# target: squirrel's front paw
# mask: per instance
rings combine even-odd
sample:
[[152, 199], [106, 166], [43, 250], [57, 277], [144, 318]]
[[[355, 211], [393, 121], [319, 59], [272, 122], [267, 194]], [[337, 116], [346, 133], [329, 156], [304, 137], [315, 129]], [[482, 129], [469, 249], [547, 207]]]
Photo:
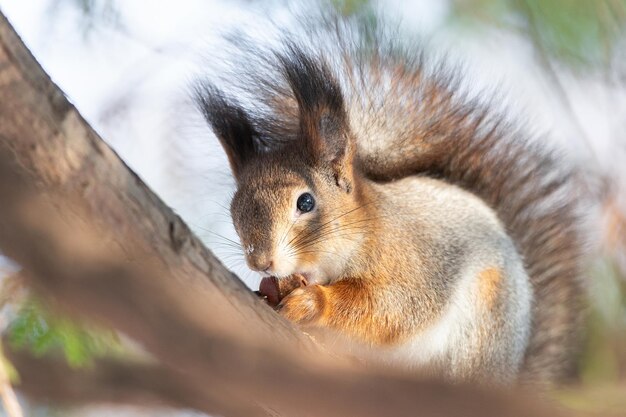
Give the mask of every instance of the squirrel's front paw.
[[291, 321], [298, 324], [311, 324], [319, 320], [323, 315], [326, 304], [326, 296], [323, 288], [319, 285], [310, 285], [312, 286], [302, 287], [295, 290], [282, 300], [278, 306], [278, 312], [286, 318]]

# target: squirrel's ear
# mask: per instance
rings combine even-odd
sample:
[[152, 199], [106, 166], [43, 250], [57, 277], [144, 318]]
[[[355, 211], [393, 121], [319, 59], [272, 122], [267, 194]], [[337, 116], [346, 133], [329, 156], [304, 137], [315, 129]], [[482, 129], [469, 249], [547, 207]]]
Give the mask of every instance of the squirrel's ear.
[[210, 84], [201, 84], [196, 87], [195, 96], [195, 101], [205, 118], [211, 126], [227, 155], [233, 174], [237, 179], [244, 165], [257, 154], [256, 133], [247, 113], [243, 108], [231, 100], [227, 99], [222, 92]]
[[332, 170], [337, 184], [348, 192], [352, 189], [353, 176], [352, 167], [355, 144], [349, 128], [347, 115], [344, 106], [344, 100], [339, 83], [326, 64], [320, 59], [314, 58], [306, 54], [303, 50], [292, 44], [287, 46], [287, 53], [277, 55], [282, 67], [283, 73], [294, 94], [299, 106], [300, 129], [302, 137], [311, 155], [316, 163], [329, 166]]

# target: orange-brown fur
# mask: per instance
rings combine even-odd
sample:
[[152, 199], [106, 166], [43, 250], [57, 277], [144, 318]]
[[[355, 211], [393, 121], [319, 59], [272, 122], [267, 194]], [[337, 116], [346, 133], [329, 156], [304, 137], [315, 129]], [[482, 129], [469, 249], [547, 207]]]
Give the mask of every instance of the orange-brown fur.
[[488, 309], [492, 309], [497, 301], [502, 277], [500, 272], [494, 268], [490, 268], [481, 272], [479, 277], [480, 283], [480, 289], [481, 299], [484, 301], [485, 305]]
[[[291, 294], [280, 307], [280, 313], [290, 320], [303, 325], [327, 328], [349, 336], [358, 341], [367, 345], [391, 346], [399, 343], [407, 338], [410, 333], [407, 325], [400, 312], [392, 309], [378, 308], [372, 307], [386, 301], [380, 292], [376, 291], [376, 285], [365, 284], [361, 279], [346, 279], [326, 286], [316, 285], [298, 289]], [[384, 315], [374, 314], [383, 311]]]

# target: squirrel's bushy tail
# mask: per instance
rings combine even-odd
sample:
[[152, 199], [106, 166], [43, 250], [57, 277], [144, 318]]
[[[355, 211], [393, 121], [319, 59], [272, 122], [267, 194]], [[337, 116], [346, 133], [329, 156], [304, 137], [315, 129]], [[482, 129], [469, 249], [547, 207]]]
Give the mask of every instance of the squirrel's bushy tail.
[[[386, 125], [393, 126], [393, 118], [415, 118], [414, 129], [401, 132], [387, 132], [393, 139], [384, 146], [379, 144], [361, 152], [363, 168], [369, 177], [384, 181], [415, 174], [429, 175], [457, 185], [479, 196], [495, 210], [522, 256], [533, 287], [534, 299], [531, 335], [521, 378], [528, 381], [548, 383], [570, 377], [574, 372], [582, 325], [583, 295], [580, 263], [582, 246], [579, 230], [581, 223], [574, 172], [566, 168], [566, 163], [546, 146], [528, 138], [511, 124], [482, 107], [457, 101], [451, 93], [444, 90], [432, 89], [420, 104], [421, 109], [414, 112], [386, 112]], [[402, 97], [390, 95], [388, 99], [392, 101]]]
[[242, 68], [250, 68], [238, 84], [253, 101], [254, 122], [262, 146], [271, 146], [271, 140], [288, 140], [299, 132], [297, 103], [284, 77], [285, 65], [306, 66], [306, 71], [317, 71], [323, 76], [334, 76], [341, 84], [351, 128], [357, 139], [357, 162], [362, 172], [377, 181], [387, 181], [412, 175], [429, 175], [457, 185], [479, 196], [496, 211], [522, 256], [534, 290], [533, 327], [521, 379], [536, 382], [549, 382], [563, 379], [572, 373], [582, 324], [581, 240], [578, 228], [580, 223], [573, 171], [547, 146], [532, 138], [496, 111], [498, 103], [485, 104], [484, 100], [469, 99], [461, 90], [456, 72], [426, 59], [418, 48], [399, 47], [388, 41], [388, 36], [338, 18], [326, 18], [302, 26], [299, 33], [290, 33], [282, 45], [269, 51], [244, 45]]

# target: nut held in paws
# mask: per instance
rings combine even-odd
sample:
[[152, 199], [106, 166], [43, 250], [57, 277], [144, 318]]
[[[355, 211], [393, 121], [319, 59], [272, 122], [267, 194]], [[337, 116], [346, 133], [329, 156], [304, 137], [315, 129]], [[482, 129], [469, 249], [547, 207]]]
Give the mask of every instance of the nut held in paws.
[[301, 274], [294, 274], [284, 278], [277, 278], [273, 276], [263, 278], [260, 283], [259, 291], [258, 291], [261, 296], [266, 297], [268, 304], [274, 307], [278, 305], [283, 298], [296, 289], [307, 285], [307, 280]]

